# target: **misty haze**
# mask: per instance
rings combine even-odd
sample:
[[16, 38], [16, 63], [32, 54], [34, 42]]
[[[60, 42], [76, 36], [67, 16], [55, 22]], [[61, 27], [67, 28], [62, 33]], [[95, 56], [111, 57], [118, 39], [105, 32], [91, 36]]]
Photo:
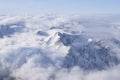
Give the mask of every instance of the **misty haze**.
[[120, 80], [120, 22], [120, 13], [119, 9], [120, 5], [119, 6], [120, 1], [116, 0], [90, 0], [92, 1], [87, 0], [81, 1], [83, 0], [65, 0], [34, 0], [36, 1], [28, 0], [23, 0], [19, 1], [13, 0], [9, 1], [5, 0], [0, 0], [0, 80]]

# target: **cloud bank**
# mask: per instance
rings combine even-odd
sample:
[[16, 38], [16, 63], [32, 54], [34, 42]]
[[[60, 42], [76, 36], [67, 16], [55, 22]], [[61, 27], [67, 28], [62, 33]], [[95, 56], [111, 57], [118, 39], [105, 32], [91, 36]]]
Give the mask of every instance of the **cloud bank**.
[[[13, 17], [9, 16], [1, 16], [0, 19], [1, 19], [0, 24], [0, 59], [0, 80], [119, 80], [120, 78], [119, 73], [120, 75], [120, 49], [119, 51], [120, 45], [120, 25], [119, 23], [120, 19], [118, 16], [117, 18], [113, 16], [107, 16], [83, 17], [76, 15], [78, 16], [71, 16], [71, 18], [68, 17], [70, 16], [50, 15], [43, 15], [39, 16], [25, 16], [27, 17], [17, 16]], [[73, 65], [69, 67], [64, 67], [63, 65]], [[98, 69], [100, 65], [105, 68]], [[93, 67], [89, 69], [85, 68], [86, 66], [91, 67]], [[67, 63], [65, 63], [65, 60], [67, 60]]]

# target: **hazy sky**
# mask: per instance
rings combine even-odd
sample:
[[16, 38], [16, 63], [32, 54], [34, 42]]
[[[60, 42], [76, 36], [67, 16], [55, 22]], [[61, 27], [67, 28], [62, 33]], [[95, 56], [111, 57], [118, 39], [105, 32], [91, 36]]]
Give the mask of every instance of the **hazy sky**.
[[0, 14], [4, 15], [5, 14], [36, 14], [51, 13], [68, 14], [87, 14], [106, 13], [104, 14], [109, 13], [113, 13], [117, 14], [120, 13], [120, 0], [0, 0]]

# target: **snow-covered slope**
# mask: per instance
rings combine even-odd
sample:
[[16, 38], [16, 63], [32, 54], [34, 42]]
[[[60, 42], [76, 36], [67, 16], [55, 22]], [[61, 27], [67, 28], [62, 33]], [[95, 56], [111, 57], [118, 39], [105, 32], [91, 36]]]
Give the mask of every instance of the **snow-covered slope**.
[[[0, 80], [96, 80], [114, 80], [118, 80], [120, 79], [119, 75], [112, 75], [112, 72], [116, 73], [114, 74], [119, 74], [120, 70], [120, 23], [120, 18], [115, 16], [101, 16], [83, 17], [76, 15], [70, 16], [72, 17], [67, 16], [53, 15], [42, 15], [40, 16], [0, 16], [0, 71]], [[104, 76], [99, 76], [104, 73]], [[98, 77], [101, 77], [101, 79], [98, 79]], [[109, 77], [113, 77], [111, 78], [109, 79]]]

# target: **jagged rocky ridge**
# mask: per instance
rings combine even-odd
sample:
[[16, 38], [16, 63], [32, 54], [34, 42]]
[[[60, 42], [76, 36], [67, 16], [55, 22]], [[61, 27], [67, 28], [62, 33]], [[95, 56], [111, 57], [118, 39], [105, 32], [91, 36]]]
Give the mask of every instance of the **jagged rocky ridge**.
[[[85, 70], [99, 70], [106, 69], [115, 65], [118, 65], [120, 62], [120, 60], [116, 57], [118, 56], [115, 56], [111, 55], [115, 53], [111, 51], [109, 47], [103, 46], [101, 45], [104, 45], [99, 42], [95, 42], [95, 41], [88, 42], [87, 39], [83, 39], [85, 38], [80, 35], [73, 35], [63, 34], [65, 33], [59, 35], [62, 37], [60, 39], [61, 43], [62, 41], [64, 45], [69, 46], [70, 46], [70, 48], [69, 52], [66, 56], [65, 58], [62, 66], [66, 68], [71, 68], [75, 66], [78, 66]], [[119, 42], [120, 44], [120, 41]]]

